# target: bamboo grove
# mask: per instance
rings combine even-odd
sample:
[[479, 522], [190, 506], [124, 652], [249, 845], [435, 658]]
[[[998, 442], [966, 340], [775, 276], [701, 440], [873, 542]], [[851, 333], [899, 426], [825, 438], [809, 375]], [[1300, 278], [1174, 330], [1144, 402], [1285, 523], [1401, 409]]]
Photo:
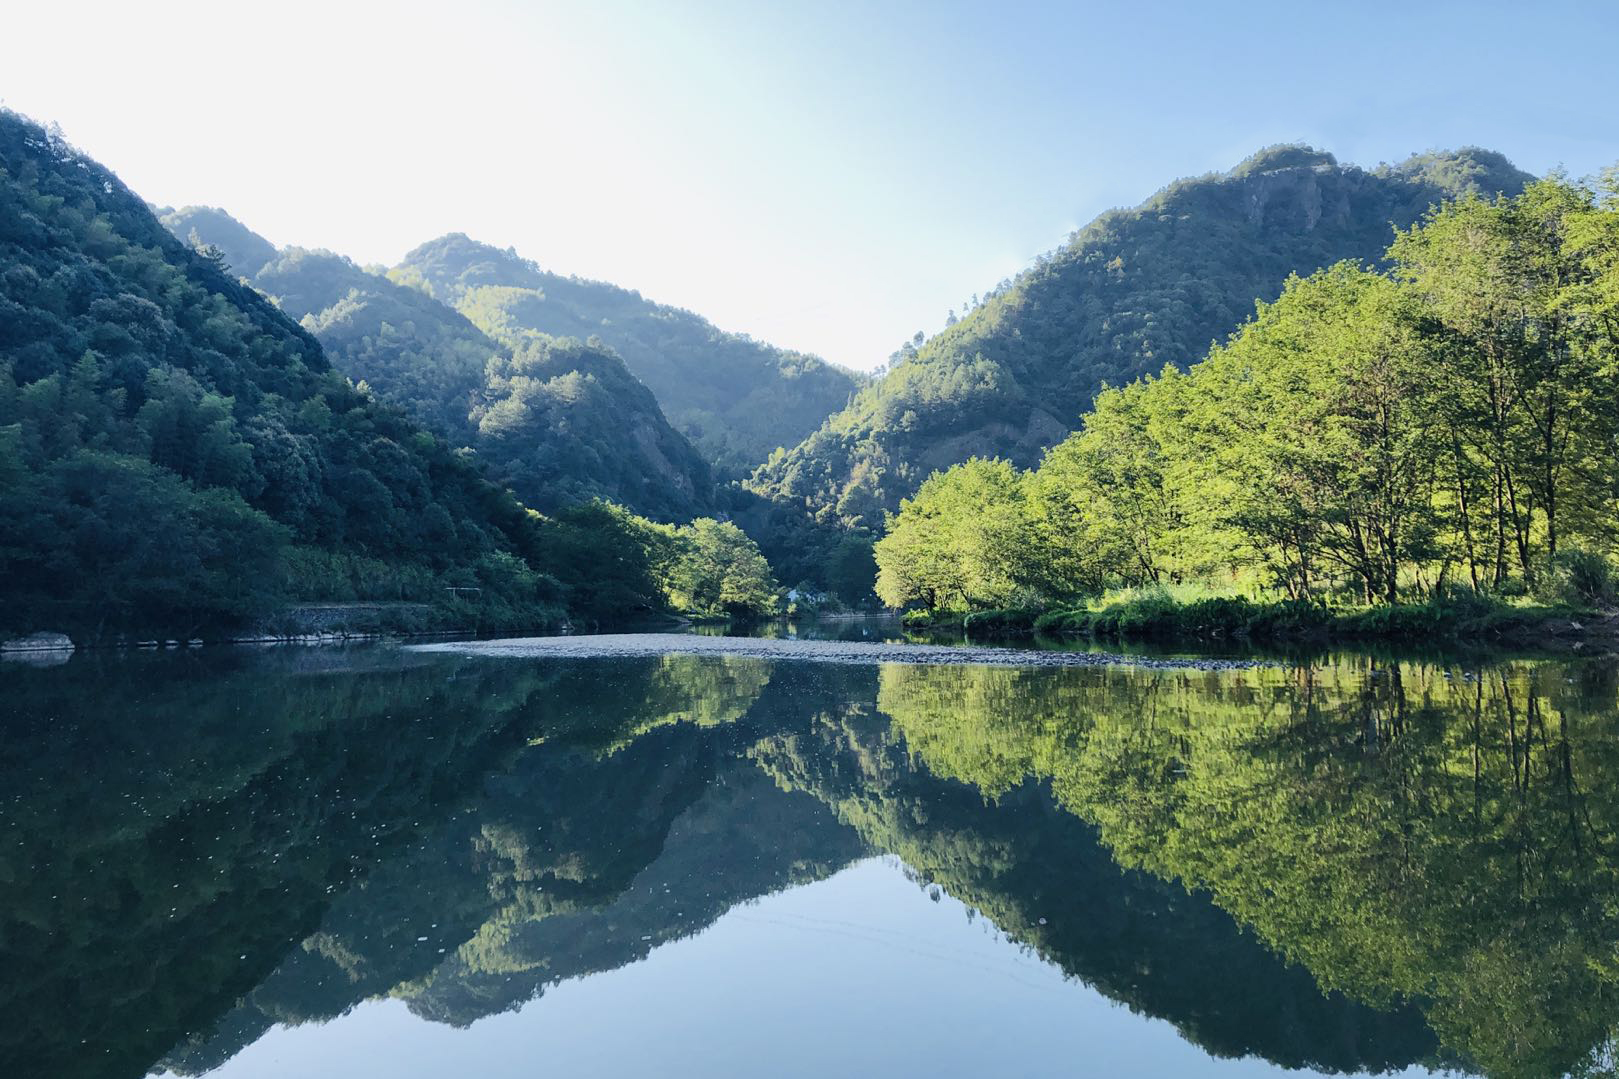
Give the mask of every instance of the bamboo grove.
[[1615, 483], [1619, 415], [1619, 174], [1590, 184], [1553, 174], [1510, 199], [1468, 198], [1444, 204], [1395, 237], [1381, 266], [1345, 262], [1288, 282], [1280, 296], [1184, 374], [1175, 368], [1100, 394], [1081, 428], [1027, 472], [1000, 460], [975, 459], [933, 476], [892, 517], [877, 550], [878, 594], [889, 605], [952, 609], [1039, 605], [1093, 595], [1108, 587], [1196, 582], [1303, 598], [1379, 604], [1440, 598], [1459, 590], [1510, 596], [1601, 573], [1614, 546], [1619, 504]]

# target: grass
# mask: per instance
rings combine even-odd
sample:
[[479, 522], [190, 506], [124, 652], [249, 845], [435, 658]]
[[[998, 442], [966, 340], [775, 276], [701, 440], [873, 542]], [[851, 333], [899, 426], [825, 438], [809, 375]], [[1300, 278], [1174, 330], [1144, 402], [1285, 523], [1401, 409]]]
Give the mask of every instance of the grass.
[[1029, 629], [1034, 632], [1133, 639], [1178, 639], [1241, 638], [1273, 640], [1303, 639], [1402, 639], [1503, 637], [1535, 632], [1552, 620], [1584, 617], [1591, 612], [1566, 605], [1517, 605], [1489, 597], [1461, 595], [1444, 600], [1361, 608], [1336, 608], [1319, 601], [1285, 600], [1255, 601], [1244, 597], [1210, 596], [1183, 601], [1166, 590], [1145, 590], [1105, 602], [1100, 607], [1047, 611], [1034, 619]]
[[1481, 639], [1520, 637], [1545, 631], [1551, 622], [1589, 617], [1592, 612], [1584, 607], [1558, 603], [1511, 602], [1500, 598], [1459, 593], [1443, 600], [1372, 607], [1340, 607], [1317, 600], [1258, 599], [1220, 594], [1198, 584], [1118, 591], [1090, 606], [1061, 609], [996, 609], [970, 612], [912, 611], [903, 616], [907, 629], [956, 630], [981, 638], [1014, 637], [1036, 634], [1100, 637], [1124, 640], [1164, 640], [1248, 639], [1270, 641], [1309, 640], [1374, 640]]

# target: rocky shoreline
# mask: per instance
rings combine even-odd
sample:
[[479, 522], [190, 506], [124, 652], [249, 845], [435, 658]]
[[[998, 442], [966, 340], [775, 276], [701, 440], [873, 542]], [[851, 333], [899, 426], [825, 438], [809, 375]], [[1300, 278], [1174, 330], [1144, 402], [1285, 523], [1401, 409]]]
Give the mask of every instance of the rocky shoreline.
[[1184, 657], [1149, 657], [1100, 652], [1078, 652], [992, 647], [709, 636], [655, 633], [599, 634], [442, 642], [407, 646], [410, 650], [481, 656], [536, 659], [584, 659], [650, 657], [669, 655], [705, 655], [850, 664], [902, 663], [1042, 667], [1082, 667], [1127, 666], [1156, 669], [1225, 670], [1270, 666], [1263, 660]]

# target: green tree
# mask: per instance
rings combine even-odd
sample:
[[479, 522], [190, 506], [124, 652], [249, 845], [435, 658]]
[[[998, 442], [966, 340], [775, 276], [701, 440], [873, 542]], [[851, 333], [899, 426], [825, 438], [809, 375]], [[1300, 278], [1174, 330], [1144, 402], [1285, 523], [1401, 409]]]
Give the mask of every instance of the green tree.
[[674, 606], [698, 614], [737, 617], [758, 617], [774, 614], [778, 607], [777, 587], [769, 565], [752, 540], [734, 524], [701, 517], [675, 531], [678, 544], [667, 571], [667, 592]]
[[888, 532], [873, 548], [878, 572], [876, 590], [880, 599], [891, 608], [919, 604], [928, 608], [964, 610], [1008, 605], [1024, 598], [1028, 585], [1037, 579], [1028, 544], [1032, 519], [1024, 479], [1008, 461], [975, 458], [932, 477], [890, 518]]
[[1178, 419], [1171, 401], [1185, 377], [1168, 367], [1159, 377], [1101, 392], [1080, 431], [1052, 449], [1029, 479], [1036, 524], [1031, 538], [1048, 551], [1055, 591], [1068, 597], [1097, 592], [1110, 583], [1157, 584], [1177, 574], [1174, 541], [1180, 518], [1164, 480], [1164, 425]]
[[1170, 483], [1177, 504], [1205, 529], [1240, 537], [1231, 559], [1254, 558], [1295, 598], [1317, 592], [1324, 580], [1348, 580], [1366, 602], [1396, 602], [1403, 567], [1433, 560], [1432, 477], [1440, 432], [1432, 394], [1431, 363], [1408, 299], [1393, 281], [1350, 264], [1341, 264], [1308, 279], [1291, 279], [1276, 303], [1261, 305], [1256, 319], [1192, 371], [1185, 395], [1188, 405]]
[[1397, 239], [1391, 251], [1400, 275], [1418, 290], [1435, 344], [1434, 380], [1443, 387], [1457, 515], [1472, 578], [1499, 587], [1513, 569], [1531, 579], [1570, 533], [1592, 535], [1612, 532], [1613, 491], [1602, 475], [1616, 428], [1616, 396], [1604, 351], [1611, 336], [1600, 308], [1601, 215], [1593, 192], [1555, 175], [1532, 185], [1519, 198], [1488, 201], [1473, 197], [1444, 206]]

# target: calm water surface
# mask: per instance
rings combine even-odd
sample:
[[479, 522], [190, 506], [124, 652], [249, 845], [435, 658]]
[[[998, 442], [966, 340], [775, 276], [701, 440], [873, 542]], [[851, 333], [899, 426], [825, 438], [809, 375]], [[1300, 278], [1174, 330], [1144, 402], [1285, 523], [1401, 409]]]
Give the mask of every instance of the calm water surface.
[[58, 667], [0, 666], [0, 1076], [1058, 1075], [1213, 1076], [1448, 1072], [1510, 1076], [1612, 1074], [1619, 1014], [1619, 670], [1609, 661], [1404, 662], [1350, 655], [1219, 672], [821, 664], [719, 657], [542, 661], [431, 655], [381, 646], [79, 655]]

